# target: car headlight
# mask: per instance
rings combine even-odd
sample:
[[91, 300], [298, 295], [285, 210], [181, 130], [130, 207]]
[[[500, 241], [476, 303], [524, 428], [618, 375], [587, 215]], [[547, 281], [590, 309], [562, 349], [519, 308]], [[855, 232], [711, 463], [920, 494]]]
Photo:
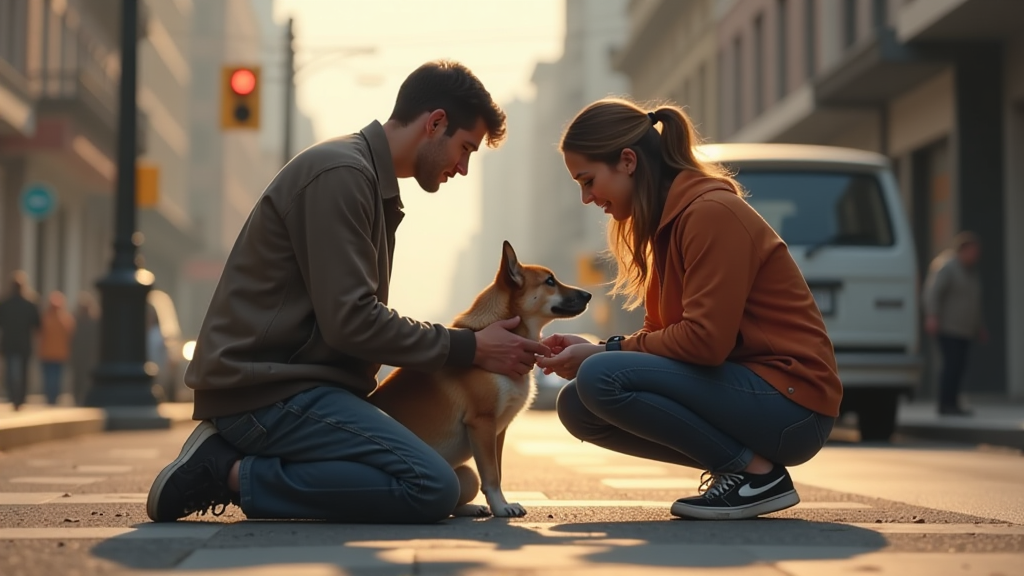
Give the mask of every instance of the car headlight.
[[193, 339], [185, 343], [182, 347], [182, 356], [185, 360], [190, 362], [193, 358], [196, 343]]

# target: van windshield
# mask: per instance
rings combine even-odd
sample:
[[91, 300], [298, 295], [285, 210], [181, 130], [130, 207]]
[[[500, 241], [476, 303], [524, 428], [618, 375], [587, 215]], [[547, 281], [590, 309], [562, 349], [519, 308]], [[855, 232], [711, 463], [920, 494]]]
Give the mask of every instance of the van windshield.
[[876, 176], [867, 174], [835, 172], [783, 171], [755, 169], [739, 171], [736, 178], [749, 194], [747, 200], [784, 240], [787, 244], [816, 247], [828, 245], [864, 246], [892, 246], [893, 236], [884, 198]]

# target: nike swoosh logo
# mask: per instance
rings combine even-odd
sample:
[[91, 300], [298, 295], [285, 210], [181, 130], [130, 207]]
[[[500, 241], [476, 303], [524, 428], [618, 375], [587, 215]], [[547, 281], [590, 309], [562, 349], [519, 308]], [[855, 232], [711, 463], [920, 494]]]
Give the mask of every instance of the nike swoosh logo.
[[768, 490], [776, 485], [784, 479], [784, 476], [764, 486], [757, 488], [753, 488], [749, 482], [738, 489], [738, 494], [742, 497], [749, 497], [756, 496]]

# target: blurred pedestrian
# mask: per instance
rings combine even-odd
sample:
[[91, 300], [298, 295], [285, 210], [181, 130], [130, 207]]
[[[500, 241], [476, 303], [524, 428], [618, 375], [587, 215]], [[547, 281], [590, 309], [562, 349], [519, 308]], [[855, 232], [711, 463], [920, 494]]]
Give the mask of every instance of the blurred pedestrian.
[[39, 334], [39, 354], [43, 375], [44, 394], [49, 405], [56, 405], [62, 390], [62, 383], [65, 364], [69, 362], [71, 354], [71, 341], [75, 328], [75, 319], [66, 308], [66, 297], [59, 291], [51, 291], [48, 300], [48, 305], [42, 316]]
[[36, 302], [35, 293], [29, 287], [26, 273], [20, 271], [15, 271], [8, 295], [0, 303], [0, 351], [4, 357], [5, 369], [5, 381], [8, 400], [12, 403], [16, 411], [25, 403], [27, 380], [28, 362], [32, 354], [33, 339], [40, 326], [40, 317]]
[[821, 451], [838, 415], [842, 392], [832, 345], [822, 318], [805, 280], [783, 241], [743, 198], [743, 191], [726, 170], [696, 155], [697, 134], [685, 112], [675, 105], [646, 110], [627, 100], [607, 99], [592, 103], [577, 115], [564, 134], [560, 147], [570, 176], [580, 184], [582, 204], [593, 204], [611, 217], [610, 249], [619, 267], [612, 293], [627, 296], [629, 307], [646, 306], [644, 325], [631, 335], [615, 335], [599, 345], [582, 336], [555, 334], [543, 340], [557, 355], [537, 360], [537, 365], [572, 381], [559, 392], [556, 409], [563, 424], [576, 438], [622, 453], [704, 470], [698, 496], [678, 499], [670, 508], [674, 516], [702, 519], [743, 519], [797, 505], [799, 499], [787, 467], [802, 464]]
[[982, 318], [982, 287], [977, 268], [981, 255], [981, 245], [979, 237], [970, 231], [962, 231], [954, 239], [952, 248], [941, 253], [932, 261], [924, 286], [923, 302], [925, 309], [925, 331], [936, 338], [940, 346], [942, 361], [938, 410], [942, 415], [971, 415], [961, 405], [959, 396], [970, 350], [974, 341], [987, 341], [988, 337]]
[[72, 391], [76, 405], [83, 406], [91, 386], [92, 374], [99, 361], [100, 331], [100, 314], [99, 307], [94, 296], [90, 292], [84, 291], [78, 295], [77, 305], [75, 312], [75, 328], [71, 343], [71, 353]]

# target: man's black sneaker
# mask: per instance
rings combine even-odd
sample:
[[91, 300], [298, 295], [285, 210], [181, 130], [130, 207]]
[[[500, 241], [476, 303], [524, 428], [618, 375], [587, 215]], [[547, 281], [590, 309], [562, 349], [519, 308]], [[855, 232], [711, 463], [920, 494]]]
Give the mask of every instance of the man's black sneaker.
[[794, 488], [788, 470], [777, 464], [771, 472], [759, 475], [748, 473], [725, 473], [717, 474], [705, 473], [706, 479], [702, 476], [701, 495], [678, 500], [672, 505], [671, 513], [676, 516], [686, 518], [714, 520], [723, 520], [751, 518], [764, 514], [778, 511], [796, 505], [800, 500]]
[[227, 481], [230, 470], [234, 462], [241, 458], [241, 454], [221, 437], [213, 423], [202, 421], [187, 439], [178, 457], [158, 474], [149, 492], [147, 502], [147, 513], [154, 522], [166, 522], [175, 521], [196, 512], [204, 514], [212, 507], [212, 514], [220, 516], [227, 504], [237, 503], [237, 495], [228, 488]]

